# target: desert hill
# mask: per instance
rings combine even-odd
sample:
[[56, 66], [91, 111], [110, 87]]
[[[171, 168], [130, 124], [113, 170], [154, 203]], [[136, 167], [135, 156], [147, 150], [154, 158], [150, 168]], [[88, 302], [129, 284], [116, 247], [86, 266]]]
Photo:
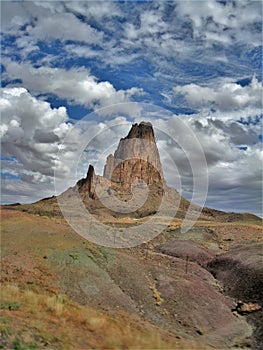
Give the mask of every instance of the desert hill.
[[3, 348], [10, 349], [16, 343], [27, 345], [27, 348], [74, 349], [119, 349], [123, 348], [150, 349], [203, 349], [207, 348], [228, 349], [235, 347], [260, 349], [262, 336], [261, 324], [262, 318], [262, 309], [246, 315], [235, 315], [233, 311], [238, 299], [256, 305], [262, 305], [262, 240], [261, 227], [255, 223], [247, 222], [231, 222], [227, 223], [200, 221], [184, 237], [180, 232], [178, 222], [175, 222], [161, 234], [149, 243], [131, 249], [116, 249], [99, 246], [84, 240], [72, 230], [65, 220], [56, 217], [52, 218], [9, 209], [2, 209], [2, 291], [1, 295]]
[[[45, 199], [29, 205], [2, 206], [1, 215], [2, 228], [1, 321], [1, 347], [5, 349], [205, 349], [262, 348], [262, 279], [263, 273], [262, 254], [263, 244], [261, 219], [249, 214], [225, 213], [204, 207], [197, 223], [187, 232], [182, 234], [179, 228], [189, 205], [188, 201], [166, 185], [152, 126], [144, 123], [134, 125], [128, 135], [121, 140], [115, 153], [107, 158], [103, 176], [96, 175], [91, 165], [88, 170], [87, 176], [59, 196]], [[177, 214], [164, 230], [149, 241], [132, 248], [117, 249], [95, 244], [77, 234], [63, 217], [58, 202], [73, 207], [72, 218], [78, 218], [75, 196], [76, 192], [91, 213], [101, 222], [117, 229], [121, 235], [131, 227], [139, 228], [147, 219], [157, 213], [162, 196], [166, 195], [167, 203], [180, 202]], [[117, 198], [117, 210], [108, 209], [103, 202], [110, 197]], [[145, 203], [138, 208], [144, 188], [145, 184], [149, 187]], [[129, 215], [125, 210], [125, 202], [134, 205], [135, 210]], [[132, 192], [131, 183], [137, 183], [140, 190]], [[156, 219], [160, 221], [165, 220], [165, 212]], [[125, 211], [118, 210], [121, 201]], [[136, 202], [130, 202], [134, 196]]]

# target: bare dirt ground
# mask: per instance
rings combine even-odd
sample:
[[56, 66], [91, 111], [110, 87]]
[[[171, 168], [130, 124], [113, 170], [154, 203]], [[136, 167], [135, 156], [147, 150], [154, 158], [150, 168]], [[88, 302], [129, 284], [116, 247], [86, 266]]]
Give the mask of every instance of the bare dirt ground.
[[[193, 229], [182, 237], [179, 229], [180, 219], [176, 221], [149, 244], [129, 249], [111, 249], [98, 246], [82, 239], [59, 217], [32, 214], [12, 209], [2, 209], [1, 217], [2, 225], [2, 281], [1, 298], [2, 324], [1, 328], [2, 348], [9, 349], [165, 349], [203, 349], [207, 348], [226, 349], [237, 347], [246, 348], [258, 345], [257, 330], [255, 341], [252, 334], [254, 321], [248, 324], [245, 316], [236, 317], [231, 311], [239, 294], [227, 293], [227, 284], [232, 284], [231, 278], [225, 279], [219, 277], [213, 264], [219, 258], [250, 245], [258, 246], [262, 241], [261, 228], [258, 221], [222, 222], [199, 221]], [[130, 224], [122, 218], [121, 225]], [[245, 282], [240, 293], [244, 296]], [[210, 263], [210, 270], [205, 266]]]

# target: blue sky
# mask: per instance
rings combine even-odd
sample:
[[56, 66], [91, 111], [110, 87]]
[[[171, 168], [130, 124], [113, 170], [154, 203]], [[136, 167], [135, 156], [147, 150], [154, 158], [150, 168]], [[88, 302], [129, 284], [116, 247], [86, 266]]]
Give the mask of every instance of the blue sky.
[[[58, 1], [1, 1], [1, 29], [2, 97], [0, 103], [2, 118], [1, 130], [2, 146], [2, 199], [3, 203], [18, 202], [31, 202], [54, 193], [53, 176], [58, 153], [65, 137], [77, 121], [84, 119], [93, 134], [104, 128], [115, 118], [130, 122], [121, 132], [125, 132], [131, 122], [145, 119], [141, 112], [123, 106], [112, 115], [93, 112], [110, 105], [133, 102], [154, 104], [168, 111], [148, 118], [156, 128], [169, 122], [175, 138], [178, 136], [172, 125], [173, 118], [182, 118], [199, 139], [207, 159], [209, 178], [208, 206], [230, 211], [247, 211], [261, 214], [262, 110], [262, 1], [208, 1], [79, 1], [62, 2]], [[70, 172], [71, 164], [77, 144], [78, 132], [75, 141], [66, 147], [69, 163], [61, 165], [61, 176], [65, 188], [74, 182]], [[189, 171], [181, 170], [182, 194], [191, 199], [191, 175]], [[182, 169], [184, 162], [179, 149], [172, 149], [172, 155]], [[166, 178], [171, 185], [178, 183], [167, 169]], [[111, 134], [112, 142], [116, 142], [122, 135], [116, 132]], [[167, 151], [168, 147], [161, 139], [157, 142]], [[167, 157], [160, 152], [165, 164]]]

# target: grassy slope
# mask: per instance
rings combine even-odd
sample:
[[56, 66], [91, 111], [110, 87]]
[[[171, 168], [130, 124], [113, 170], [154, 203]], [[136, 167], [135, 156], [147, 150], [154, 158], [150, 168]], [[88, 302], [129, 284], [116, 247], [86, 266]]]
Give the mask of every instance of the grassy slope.
[[78, 305], [69, 300], [65, 295], [59, 294], [52, 294], [28, 288], [24, 289], [15, 284], [8, 283], [2, 286], [1, 301], [2, 312], [1, 319], [2, 348], [11, 349], [108, 349], [178, 349], [189, 348], [181, 341], [177, 340], [172, 336], [165, 332], [158, 329], [151, 325], [125, 314], [121, 312], [117, 312], [111, 316], [103, 314], [91, 308]]
[[[8, 349], [37, 349], [41, 348], [56, 349], [89, 349], [93, 348], [102, 349], [204, 349], [205, 345], [199, 341], [181, 340], [176, 331], [173, 334], [151, 324], [132, 312], [119, 311], [116, 305], [122, 302], [126, 304], [126, 299], [118, 295], [119, 291], [110, 278], [106, 282], [106, 271], [111, 265], [112, 256], [107, 249], [100, 248], [84, 240], [73, 232], [69, 226], [60, 218], [46, 217], [19, 211], [3, 209], [2, 214], [2, 287], [1, 291], [2, 325], [1, 331], [2, 337], [2, 347]], [[260, 227], [257, 222], [224, 223], [199, 221], [196, 227], [184, 238], [195, 240], [205, 245], [215, 247], [219, 253], [229, 249], [238, 242], [248, 243], [262, 241]], [[83, 301], [75, 295], [74, 302], [70, 297], [74, 290], [74, 284], [88, 272], [90, 271], [87, 277], [98, 285], [100, 281], [108, 283], [106, 289], [111, 289], [117, 300], [103, 300], [111, 306], [107, 311], [103, 312], [93, 304], [92, 299]], [[161, 235], [154, 240], [153, 244], [159, 244], [171, 239], [182, 239], [177, 220]], [[61, 272], [65, 275], [68, 271], [65, 266], [69, 266], [70, 273], [69, 280], [71, 284], [68, 289], [67, 296], [62, 291], [59, 281]], [[143, 252], [141, 248], [130, 250], [136, 261], [139, 257], [150, 259], [147, 250], [152, 248], [148, 245]], [[154, 311], [158, 290], [149, 291], [149, 286], [138, 285], [138, 294], [144, 289], [153, 295], [149, 299]], [[105, 271], [94, 264], [95, 260], [100, 262], [100, 266], [105, 266]], [[122, 260], [119, 254], [120, 264], [115, 262], [115, 266], [120, 266]], [[130, 274], [127, 283], [135, 277]], [[84, 264], [89, 269], [82, 271]], [[116, 272], [112, 271], [111, 279]], [[134, 279], [133, 288], [137, 282]], [[103, 283], [100, 288], [103, 293]], [[96, 279], [98, 275], [102, 279]]]
[[[48, 269], [47, 258], [52, 252], [67, 252], [71, 249], [85, 249], [96, 254], [96, 249], [78, 236], [62, 221], [10, 210], [2, 210], [2, 243], [1, 334], [1, 347], [7, 349], [94, 349], [178, 349], [199, 348], [198, 343], [180, 339], [175, 335], [156, 327], [134, 315], [112, 308], [107, 314], [87, 306], [82, 306], [72, 301], [61, 291], [56, 274]], [[68, 258], [74, 260], [76, 257], [73, 252]]]

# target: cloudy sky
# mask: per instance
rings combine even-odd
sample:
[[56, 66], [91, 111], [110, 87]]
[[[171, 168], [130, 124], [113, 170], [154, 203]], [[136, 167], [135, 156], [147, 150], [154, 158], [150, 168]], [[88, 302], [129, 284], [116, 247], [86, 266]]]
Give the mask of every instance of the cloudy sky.
[[[1, 1], [1, 31], [2, 39], [1, 54], [2, 90], [0, 104], [2, 120], [0, 130], [2, 144], [1, 157], [2, 203], [22, 202], [28, 203], [54, 194], [54, 170], [60, 181], [60, 191], [72, 185], [78, 176], [84, 176], [88, 162], [95, 163], [97, 172], [102, 171], [102, 158], [116, 147], [119, 137], [124, 136], [134, 121], [149, 120], [154, 125], [168, 184], [178, 187], [183, 195], [190, 199], [193, 191], [193, 171], [189, 152], [199, 157], [191, 135], [195, 135], [205, 155], [209, 179], [209, 188], [206, 205], [228, 211], [251, 212], [259, 215], [261, 211], [262, 113], [262, 2], [242, 0], [236, 1], [185, 1], [65, 1]], [[83, 150], [76, 172], [71, 170], [81, 146]], [[178, 126], [178, 120], [182, 120], [186, 127], [183, 132]], [[147, 103], [158, 107], [147, 109]], [[164, 136], [163, 130], [169, 130], [169, 135]], [[179, 139], [184, 140], [180, 148], [178, 144]], [[202, 166], [195, 160], [194, 167]]]

